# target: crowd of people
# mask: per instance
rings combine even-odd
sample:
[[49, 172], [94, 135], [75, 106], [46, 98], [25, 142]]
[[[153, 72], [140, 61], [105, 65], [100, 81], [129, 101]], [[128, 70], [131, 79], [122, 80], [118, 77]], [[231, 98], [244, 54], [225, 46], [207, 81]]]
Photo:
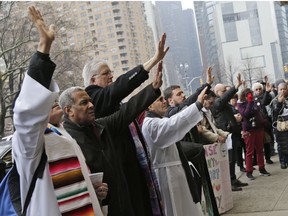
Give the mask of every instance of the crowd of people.
[[[211, 66], [206, 70], [206, 82], [190, 96], [186, 98], [179, 85], [168, 86], [161, 95], [162, 77], [162, 61], [169, 49], [165, 44], [166, 34], [162, 34], [154, 56], [146, 62], [134, 68], [113, 81], [113, 76], [107, 62], [96, 60], [89, 61], [83, 69], [84, 87], [72, 87], [63, 91], [58, 99], [59, 88], [52, 78], [56, 66], [49, 57], [51, 46], [55, 38], [55, 26], [47, 27], [41, 14], [33, 5], [29, 9], [29, 14], [38, 31], [40, 39], [37, 50], [32, 58], [19, 95], [15, 103], [14, 112], [14, 121], [15, 131], [12, 142], [13, 155], [20, 180], [21, 203], [23, 208], [30, 184], [43, 154], [47, 155], [46, 166], [41, 177], [37, 179], [34, 191], [27, 209], [27, 215], [45, 215], [50, 216], [63, 215], [172, 216], [204, 215], [201, 204], [204, 198], [208, 216], [217, 216], [219, 213], [213, 191], [205, 157], [204, 145], [216, 143], [225, 144], [227, 137], [231, 135], [232, 147], [229, 151], [229, 170], [232, 191], [238, 191], [249, 184], [237, 180], [235, 172], [236, 161], [242, 172], [246, 172], [247, 178], [254, 181], [254, 165], [258, 164], [260, 176], [271, 176], [265, 167], [265, 161], [269, 164], [274, 162], [269, 158], [274, 151], [274, 138], [278, 145], [278, 152], [282, 170], [286, 169], [288, 164], [287, 131], [279, 131], [271, 125], [280, 117], [288, 113], [287, 85], [284, 80], [278, 82], [275, 90], [267, 80], [254, 83], [251, 89], [246, 87], [239, 73], [235, 87], [219, 83], [212, 88], [214, 80]], [[121, 101], [145, 81], [150, 75], [149, 71], [157, 65], [154, 81], [125, 103]], [[92, 173], [103, 173], [103, 180], [95, 183], [89, 178]]]

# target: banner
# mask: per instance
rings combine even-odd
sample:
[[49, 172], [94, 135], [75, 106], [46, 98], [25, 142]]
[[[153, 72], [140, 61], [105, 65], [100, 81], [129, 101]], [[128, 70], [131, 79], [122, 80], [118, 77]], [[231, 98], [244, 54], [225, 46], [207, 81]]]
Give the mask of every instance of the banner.
[[228, 153], [227, 148], [225, 143], [221, 144], [222, 143], [214, 143], [216, 144], [204, 145], [205, 155], [210, 176], [212, 185], [216, 200], [219, 212], [221, 214], [233, 208], [233, 201], [230, 176], [229, 165]]

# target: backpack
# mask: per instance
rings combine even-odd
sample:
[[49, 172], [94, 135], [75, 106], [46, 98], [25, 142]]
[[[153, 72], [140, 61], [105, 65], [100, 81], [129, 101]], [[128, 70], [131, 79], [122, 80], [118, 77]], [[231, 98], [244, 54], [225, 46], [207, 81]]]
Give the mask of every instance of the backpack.
[[13, 166], [5, 176], [0, 185], [0, 215], [7, 216], [26, 216], [26, 212], [28, 207], [35, 187], [36, 181], [37, 179], [42, 177], [45, 167], [47, 161], [47, 157], [45, 151], [43, 151], [40, 162], [32, 178], [31, 184], [30, 184], [26, 199], [24, 205], [23, 210], [23, 212], [21, 207], [20, 188], [20, 184], [19, 175], [17, 169], [16, 163], [15, 162]]

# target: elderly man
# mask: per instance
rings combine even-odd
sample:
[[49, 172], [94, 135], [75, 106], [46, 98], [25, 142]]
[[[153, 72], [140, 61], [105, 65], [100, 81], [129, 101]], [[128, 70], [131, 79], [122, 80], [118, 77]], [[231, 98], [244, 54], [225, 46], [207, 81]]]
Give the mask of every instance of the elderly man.
[[[149, 147], [153, 163], [153, 166], [156, 172], [159, 183], [162, 196], [164, 203], [165, 213], [167, 216], [182, 215], [194, 215], [196, 216], [203, 215], [199, 202], [199, 195], [195, 189], [195, 184], [193, 184], [191, 170], [188, 165], [187, 159], [181, 149], [181, 145], [176, 143], [180, 141], [187, 132], [200, 121], [202, 117], [200, 113], [202, 106], [204, 95], [207, 89], [207, 86], [198, 97], [198, 101], [185, 109], [169, 118], [163, 117], [167, 110], [166, 102], [163, 97], [159, 97], [148, 109], [146, 117], [143, 122], [142, 131]], [[174, 133], [176, 129], [178, 133]]]
[[[89, 176], [90, 172], [87, 168], [83, 155], [78, 145], [64, 129], [61, 123], [63, 119], [63, 111], [57, 102], [55, 102], [49, 114], [49, 122], [45, 134], [45, 142], [46, 144], [45, 149], [47, 154], [49, 165], [49, 170], [51, 175], [54, 188], [61, 214], [68, 215], [78, 214], [85, 215], [93, 211], [93, 204], [95, 207], [95, 201], [98, 205], [98, 198], [101, 202], [102, 199], [106, 198], [108, 190], [108, 185], [105, 183], [97, 182], [93, 182], [93, 186]], [[94, 212], [95, 215], [102, 215], [102, 213], [99, 206], [98, 212]]]
[[235, 135], [238, 133], [233, 133], [233, 130], [237, 128], [237, 123], [235, 117], [231, 108], [229, 104], [230, 99], [237, 93], [238, 89], [243, 83], [240, 76], [242, 75], [238, 74], [237, 79], [237, 84], [226, 91], [226, 85], [219, 83], [214, 87], [214, 91], [216, 95], [216, 99], [212, 108], [211, 107], [212, 114], [216, 122], [215, 123], [216, 127], [225, 131], [232, 133], [232, 148], [229, 152], [229, 163], [231, 182], [232, 187], [232, 191], [239, 191], [243, 189], [241, 187], [249, 185], [247, 183], [243, 183], [236, 178], [235, 169], [237, 149], [236, 147], [240, 145], [240, 139]]
[[[104, 172], [103, 182], [107, 182], [109, 189], [108, 194], [106, 199], [102, 201], [102, 205], [108, 204], [108, 215], [127, 216], [136, 215], [132, 204], [133, 196], [131, 198], [128, 187], [132, 186], [127, 184], [120, 158], [121, 154], [118, 149], [122, 147], [120, 142], [113, 141], [113, 139], [123, 133], [123, 130], [161, 94], [159, 88], [162, 84], [162, 74], [159, 70], [152, 84], [145, 88], [120, 107], [120, 110], [107, 117], [95, 120], [94, 107], [88, 94], [82, 88], [76, 87], [69, 88], [62, 93], [59, 100], [61, 108], [64, 110], [64, 127], [68, 132], [77, 142], [83, 152], [88, 166], [92, 173], [99, 172]], [[131, 166], [135, 166], [133, 163]]]
[[[122, 165], [127, 182], [131, 199], [134, 211], [137, 216], [161, 215], [162, 210], [161, 208], [158, 185], [155, 175], [151, 168], [149, 156], [147, 152], [145, 141], [142, 134], [137, 121], [135, 119], [129, 126], [125, 127], [121, 134], [114, 138], [115, 142], [118, 143], [117, 152], [118, 150], [121, 160], [118, 162]], [[85, 90], [91, 98], [94, 108], [95, 117], [98, 118], [104, 117], [113, 113], [119, 109], [120, 104], [123, 99], [148, 78], [149, 70], [161, 60], [163, 59], [170, 47], [165, 48], [166, 34], [163, 34], [159, 42], [159, 44], [155, 54], [151, 59], [143, 64], [136, 67], [119, 77], [113, 82], [113, 76], [111, 71], [106, 62], [97, 60], [93, 60], [87, 63], [83, 70], [84, 85], [87, 86]], [[162, 69], [162, 62], [158, 66], [158, 71]]]

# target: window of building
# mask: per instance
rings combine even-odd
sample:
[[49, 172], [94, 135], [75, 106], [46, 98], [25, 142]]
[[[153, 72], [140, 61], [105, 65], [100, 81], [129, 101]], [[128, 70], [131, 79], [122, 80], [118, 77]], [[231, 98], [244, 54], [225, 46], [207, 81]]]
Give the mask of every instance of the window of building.
[[108, 33], [108, 38], [110, 39], [115, 37], [115, 34], [114, 33], [110, 33], [109, 35]]
[[112, 55], [112, 60], [118, 60], [118, 55]]
[[111, 12], [109, 11], [104, 13], [104, 17], [108, 17], [111, 16]]
[[261, 45], [262, 43], [262, 38], [260, 26], [258, 17], [253, 19], [250, 19], [248, 20], [250, 33], [251, 41], [252, 45], [254, 46]]
[[108, 24], [112, 23], [112, 18], [107, 19], [105, 20], [106, 24]]
[[102, 26], [102, 21], [97, 21], [96, 24], [98, 26]]
[[100, 19], [101, 18], [101, 14], [96, 14], [95, 16], [95, 20]]
[[237, 33], [236, 22], [228, 22], [230, 23], [225, 23], [224, 26], [226, 41], [227, 42], [237, 41], [238, 39]]
[[119, 66], [119, 62], [114, 62], [113, 64], [113, 68], [115, 68]]
[[221, 4], [221, 8], [222, 14], [230, 14], [234, 12], [233, 5], [233, 3], [231, 2], [227, 3], [225, 3]]
[[107, 29], [108, 32], [112, 32], [114, 28], [113, 26], [108, 26]]

